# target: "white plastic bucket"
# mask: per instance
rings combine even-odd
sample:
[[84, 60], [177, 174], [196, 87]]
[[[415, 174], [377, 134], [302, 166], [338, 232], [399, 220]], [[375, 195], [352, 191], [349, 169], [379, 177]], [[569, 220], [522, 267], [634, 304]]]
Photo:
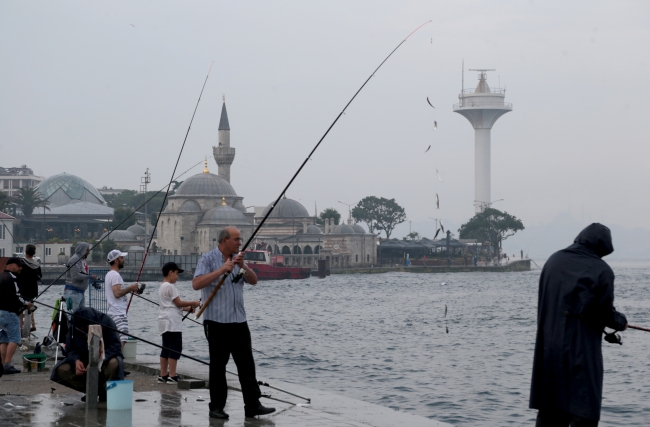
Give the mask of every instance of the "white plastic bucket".
[[133, 380], [117, 380], [115, 381], [107, 381], [106, 385], [107, 393], [107, 410], [132, 410], [133, 394]]
[[124, 345], [124, 347], [122, 351], [123, 353], [123, 357], [126, 358], [136, 358], [137, 348], [137, 340], [127, 340]]

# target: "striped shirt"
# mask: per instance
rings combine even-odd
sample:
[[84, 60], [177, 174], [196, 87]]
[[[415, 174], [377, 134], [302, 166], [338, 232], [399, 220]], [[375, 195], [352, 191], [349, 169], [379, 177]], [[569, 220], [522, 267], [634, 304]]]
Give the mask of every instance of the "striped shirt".
[[[231, 281], [239, 272], [239, 266], [235, 265], [233, 271], [228, 276], [215, 296], [207, 307], [204, 312], [204, 319], [221, 323], [242, 323], [247, 321], [244, 307], [243, 290], [245, 282], [243, 277], [236, 284]], [[199, 276], [211, 273], [221, 268], [224, 262], [222, 253], [216, 247], [215, 249], [201, 256], [197, 265], [194, 276], [195, 278]], [[217, 279], [201, 290], [202, 294], [202, 301], [206, 301], [207, 299], [221, 279], [219, 276]]]

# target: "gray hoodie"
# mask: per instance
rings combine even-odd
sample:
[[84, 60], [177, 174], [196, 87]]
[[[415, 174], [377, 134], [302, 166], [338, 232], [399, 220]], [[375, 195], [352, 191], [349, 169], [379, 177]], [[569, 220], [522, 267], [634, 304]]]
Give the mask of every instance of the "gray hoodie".
[[66, 285], [85, 291], [88, 287], [88, 275], [85, 270], [83, 258], [90, 247], [90, 244], [86, 242], [78, 242], [75, 248], [75, 254], [71, 257], [66, 265], [70, 269], [66, 272], [65, 283]]

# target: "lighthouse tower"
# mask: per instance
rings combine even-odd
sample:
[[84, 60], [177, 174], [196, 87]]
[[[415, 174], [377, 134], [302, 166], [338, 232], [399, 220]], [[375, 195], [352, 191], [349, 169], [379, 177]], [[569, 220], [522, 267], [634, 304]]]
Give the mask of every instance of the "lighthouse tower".
[[213, 147], [213, 152], [214, 158], [218, 166], [218, 175], [230, 183], [230, 168], [235, 156], [235, 148], [230, 148], [230, 130], [227, 112], [225, 102], [225, 97], [224, 95], [218, 131], [218, 146]]
[[492, 90], [487, 84], [487, 71], [496, 71], [492, 69], [473, 69], [472, 71], [477, 71], [479, 83], [475, 89], [462, 89], [459, 99], [459, 103], [453, 106], [453, 111], [462, 115], [471, 123], [475, 130], [475, 212], [481, 212], [491, 206], [491, 129], [499, 117], [511, 111], [513, 107], [511, 103], [505, 103], [505, 89], [496, 88]]

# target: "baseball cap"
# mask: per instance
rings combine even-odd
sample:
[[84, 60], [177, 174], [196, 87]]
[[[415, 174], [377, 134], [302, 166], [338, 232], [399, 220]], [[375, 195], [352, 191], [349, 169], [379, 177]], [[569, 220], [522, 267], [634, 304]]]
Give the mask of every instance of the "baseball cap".
[[184, 270], [179, 268], [177, 264], [173, 262], [169, 262], [165, 264], [164, 264], [162, 268], [163, 275], [166, 277], [169, 273], [171, 271], [177, 271], [179, 274], [184, 272]]
[[119, 251], [121, 250], [115, 249], [111, 251], [110, 251], [107, 256], [107, 262], [111, 262], [122, 256], [126, 256], [129, 254], [127, 253]]
[[7, 260], [6, 265], [13, 264], [17, 264], [21, 266], [24, 266], [24, 263], [21, 258], [15, 257], [11, 257]]

